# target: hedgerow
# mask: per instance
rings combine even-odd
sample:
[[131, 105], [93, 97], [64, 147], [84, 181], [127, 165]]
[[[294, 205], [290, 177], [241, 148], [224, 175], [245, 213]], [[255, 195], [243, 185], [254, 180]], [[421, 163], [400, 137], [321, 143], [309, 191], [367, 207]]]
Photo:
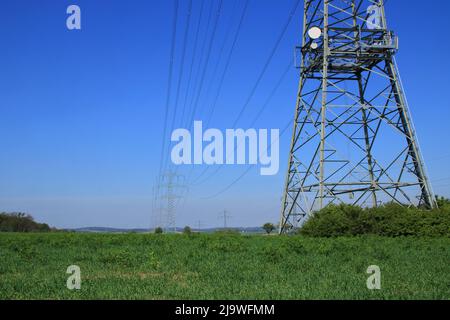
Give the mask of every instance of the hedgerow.
[[427, 210], [390, 203], [376, 208], [364, 208], [348, 205], [331, 205], [316, 213], [305, 224], [299, 231], [300, 234], [308, 236], [321, 237], [357, 236], [366, 234], [393, 237], [407, 236], [436, 237], [450, 237], [450, 206], [444, 203], [439, 209], [431, 210]]

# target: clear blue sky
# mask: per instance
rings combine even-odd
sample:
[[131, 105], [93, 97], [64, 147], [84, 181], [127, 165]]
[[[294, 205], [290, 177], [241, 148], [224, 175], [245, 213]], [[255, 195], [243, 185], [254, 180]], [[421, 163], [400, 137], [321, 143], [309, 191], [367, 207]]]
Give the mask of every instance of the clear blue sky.
[[[122, 227], [148, 227], [152, 208], [152, 188], [159, 166], [171, 42], [174, 0], [109, 0], [36, 0], [2, 1], [0, 8], [0, 168], [0, 211], [26, 211], [37, 219], [58, 227], [103, 226]], [[450, 143], [449, 134], [450, 104], [448, 99], [450, 39], [448, 35], [450, 4], [448, 0], [418, 1], [390, 1], [386, 7], [389, 25], [400, 36], [400, 51], [397, 58], [425, 158], [436, 194], [450, 197]], [[277, 222], [284, 177], [290, 132], [281, 139], [281, 166], [278, 176], [261, 177], [256, 167], [232, 188], [216, 197], [203, 199], [220, 191], [245, 171], [246, 167], [226, 168], [201, 185], [191, 186], [183, 208], [178, 211], [177, 226], [194, 225], [201, 219], [203, 227], [221, 225], [217, 213], [226, 207], [232, 216], [230, 225], [255, 226], [267, 221]], [[248, 9], [223, 86], [211, 126], [223, 129], [231, 127], [236, 116], [252, 88], [288, 16], [294, 0], [250, 0]], [[198, 119], [203, 119], [213, 100], [244, 2], [240, 0], [225, 0], [213, 44], [198, 107]], [[239, 125], [246, 129], [292, 58], [294, 46], [299, 43], [301, 31], [301, 4]], [[257, 128], [282, 128], [293, 115], [298, 76], [297, 71], [292, 68], [256, 125]], [[188, 0], [180, 0], [172, 92], [174, 98], [179, 73]], [[191, 86], [199, 85], [198, 57], [205, 60], [212, 27], [206, 34], [206, 22], [210, 7], [216, 8], [219, 0], [205, 0], [205, 17], [199, 32], [200, 45], [205, 44], [205, 51], [196, 58]], [[201, 0], [194, 0], [184, 76], [181, 86], [180, 101], [184, 98]], [[66, 7], [71, 4], [80, 5], [82, 12], [82, 31], [69, 31], [66, 27]], [[192, 173], [194, 177], [203, 171], [201, 166]], [[225, 38], [231, 22], [231, 36]], [[226, 49], [220, 57], [221, 46]], [[213, 72], [218, 62], [218, 73]], [[188, 175], [189, 169], [181, 171]]]

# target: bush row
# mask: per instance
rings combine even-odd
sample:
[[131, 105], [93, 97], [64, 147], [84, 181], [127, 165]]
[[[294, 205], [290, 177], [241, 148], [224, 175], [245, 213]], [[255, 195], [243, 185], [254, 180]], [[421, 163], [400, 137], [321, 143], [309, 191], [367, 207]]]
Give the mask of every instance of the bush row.
[[388, 204], [375, 208], [364, 208], [347, 205], [330, 206], [318, 212], [311, 218], [306, 223], [298, 232], [303, 235], [317, 237], [355, 236], [368, 234], [392, 237], [409, 236], [420, 236], [431, 237], [450, 236], [450, 205], [446, 203], [441, 204], [440, 208], [431, 211], [415, 208], [411, 208], [396, 204]]

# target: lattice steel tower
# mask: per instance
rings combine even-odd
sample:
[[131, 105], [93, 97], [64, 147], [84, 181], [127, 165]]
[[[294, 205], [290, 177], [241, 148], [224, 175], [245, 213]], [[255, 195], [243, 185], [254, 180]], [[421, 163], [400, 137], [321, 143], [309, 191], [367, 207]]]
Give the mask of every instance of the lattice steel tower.
[[176, 232], [176, 213], [177, 205], [182, 197], [181, 194], [186, 188], [184, 176], [171, 170], [170, 169], [158, 178], [159, 184], [155, 187], [154, 192], [152, 221], [152, 225], [154, 228], [158, 227], [162, 227], [165, 232]]
[[301, 58], [300, 68], [301, 72], [288, 167], [281, 211], [280, 232], [286, 232], [300, 225], [314, 212], [330, 204], [346, 203], [363, 206], [375, 206], [385, 202], [394, 202], [409, 205], [422, 205], [432, 209], [436, 203], [426, 172], [394, 56], [398, 48], [398, 38], [387, 28], [383, 0], [305, 0], [304, 7], [302, 47], [297, 48]]

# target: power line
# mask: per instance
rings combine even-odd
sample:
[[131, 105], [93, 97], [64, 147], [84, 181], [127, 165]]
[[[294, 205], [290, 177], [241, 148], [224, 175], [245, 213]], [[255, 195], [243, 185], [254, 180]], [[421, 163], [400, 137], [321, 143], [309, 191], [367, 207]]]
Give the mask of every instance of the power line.
[[[247, 175], [254, 166], [249, 166], [242, 174], [231, 183], [230, 184], [220, 191], [212, 195], [207, 197], [203, 197], [202, 199], [211, 199], [216, 197], [224, 193], [230, 189], [243, 178]], [[278, 141], [290, 127], [292, 123], [292, 120], [287, 123], [287, 124], [283, 129], [281, 132]], [[271, 144], [268, 144], [266, 151], [271, 147]]]
[[[279, 79], [267, 98], [262, 107], [253, 119], [250, 126], [253, 127], [256, 122], [260, 117], [262, 114], [266, 109], [283, 82], [284, 81], [292, 66], [292, 62], [290, 60], [285, 69], [281, 75]], [[200, 182], [198, 183], [194, 183], [199, 180], [199, 178], [205, 174], [209, 168], [209, 166], [204, 169], [203, 172], [192, 182], [196, 185], [198, 185], [202, 184], [217, 174], [224, 165], [219, 165], [216, 170], [212, 172], [209, 176]], [[237, 149], [238, 145], [236, 145], [235, 150]]]
[[269, 103], [272, 99], [278, 90], [285, 79], [287, 75], [292, 68], [293, 64], [292, 65], [292, 61], [289, 61], [280, 77], [275, 86], [270, 93], [268, 97], [262, 107], [258, 111], [258, 112], [252, 121], [249, 127], [253, 127], [262, 114], [266, 109], [268, 107]]
[[[247, 99], [241, 109], [238, 115], [233, 124], [235, 128], [254, 95], [274, 56], [288, 28], [294, 16], [299, 4], [300, 0], [295, 0], [294, 4], [289, 13], [289, 15], [269, 55]], [[209, 176], [198, 184], [201, 184], [208, 180], [212, 177], [219, 172], [223, 165], [221, 165]], [[282, 75], [281, 80], [275, 87], [278, 88], [280, 83], [284, 78], [288, 71], [287, 69]], [[264, 110], [260, 110], [252, 124], [258, 119]], [[207, 166], [199, 176], [203, 176], [208, 169]], [[237, 149], [237, 146], [234, 148]], [[196, 180], [198, 180], [198, 176]]]
[[[197, 109], [200, 97], [203, 89], [206, 72], [208, 68], [209, 63], [212, 49], [216, 34], [219, 20], [221, 15], [223, 0], [220, 0], [219, 5], [218, 5], [212, 31], [211, 36], [208, 43], [206, 59], [201, 74], [199, 87], [194, 100], [194, 95], [191, 97], [193, 98], [191, 101], [190, 106], [192, 106], [191, 116], [187, 118], [190, 120], [186, 123], [186, 127], [190, 126], [194, 119]], [[211, 15], [210, 15], [208, 21], [208, 27], [210, 21]], [[211, 6], [211, 14], [213, 6]], [[192, 172], [192, 169], [189, 174], [189, 176]], [[207, 30], [209, 29], [207, 26]], [[204, 52], [204, 50], [201, 51]]]
[[177, 18], [178, 14], [179, 0], [174, 0], [174, 9], [173, 24], [171, 44], [171, 48], [169, 66], [168, 86], [167, 89], [165, 109], [164, 120], [164, 126], [162, 140], [162, 145], [160, 159], [160, 163], [159, 174], [161, 177], [163, 165], [165, 150], [165, 145], [167, 130], [167, 124], [170, 105], [170, 101], [172, 85], [173, 68], [175, 47], [177, 30]]
[[214, 2], [211, 1], [211, 4], [206, 25], [205, 33], [203, 41], [203, 45], [201, 47], [200, 52], [201, 54], [198, 61], [198, 70], [196, 74], [194, 85], [190, 99], [189, 107], [189, 111], [186, 115], [185, 127], [188, 127], [191, 120], [190, 120], [192, 112], [194, 112], [194, 103], [196, 94], [200, 89], [200, 82], [202, 71], [203, 60], [207, 59], [206, 58], [206, 49], [208, 41], [207, 40], [210, 28], [212, 18], [214, 11]]
[[203, 0], [201, 4], [199, 18], [196, 30], [196, 33], [194, 43], [192, 58], [191, 60], [187, 86], [184, 100], [182, 113], [181, 116], [181, 125], [183, 125], [185, 117], [187, 102], [190, 90], [192, 77], [193, 70], [195, 59], [197, 55], [198, 43], [199, 37], [202, 18], [203, 17], [204, 5], [205, 0]]
[[[226, 59], [225, 67], [220, 78], [218, 88], [216, 94], [214, 98], [213, 103], [206, 121], [207, 127], [211, 119], [215, 110], [219, 97], [221, 92], [225, 77], [228, 71], [233, 53], [241, 30], [248, 7], [249, 2], [250, 1], [246, 0], [244, 6], [243, 10], [240, 17], [237, 29], [234, 35], [232, 43], [231, 48]], [[224, 44], [223, 49], [225, 45], [224, 41]]]
[[294, 5], [291, 10], [289, 14], [288, 18], [283, 27], [270, 53], [268, 58], [265, 63], [247, 99], [241, 109], [238, 115], [233, 124], [233, 127], [236, 127], [237, 124], [248, 106], [256, 91], [272, 60], [286, 32], [288, 27], [292, 20], [298, 7], [300, 0], [295, 0]]
[[450, 154], [446, 154], [448, 155], [444, 155], [437, 157], [429, 159], [427, 162], [433, 162], [445, 159], [450, 158]]
[[[213, 103], [208, 116], [207, 117], [206, 126], [208, 127], [214, 113], [224, 82], [225, 77], [228, 71], [233, 53], [244, 21], [248, 7], [249, 2], [250, 1], [246, 0], [244, 7], [239, 20], [238, 26], [234, 35], [232, 43], [231, 48], [226, 59], [225, 67], [219, 81], [218, 89], [214, 98]], [[206, 167], [200, 174], [200, 175], [195, 178], [194, 182], [204, 175], [209, 168], [210, 167]], [[193, 168], [192, 168], [189, 174], [189, 176], [191, 175]]]
[[223, 0], [220, 0], [216, 14], [213, 29], [210, 40], [208, 46], [206, 59], [202, 74], [201, 73], [200, 86], [196, 96], [191, 116], [189, 123], [191, 123], [194, 119], [196, 111], [198, 106], [198, 102], [202, 91], [206, 73], [208, 67], [211, 54], [212, 46], [214, 42], [215, 36], [217, 29], [218, 23], [221, 13], [222, 6]]
[[[185, 29], [184, 34], [183, 46], [181, 58], [180, 75], [179, 75], [177, 87], [174, 107], [171, 124], [170, 128], [171, 128], [169, 132], [172, 132], [174, 128], [175, 124], [175, 120], [177, 112], [179, 97], [181, 84], [183, 77], [184, 71], [184, 67], [185, 63], [184, 62], [186, 53], [186, 49], [188, 40], [188, 35], [190, 27], [191, 16], [192, 6], [192, 0], [189, 0], [187, 13]], [[167, 153], [168, 155], [170, 152], [170, 144], [168, 144], [168, 148]]]
[[434, 187], [439, 188], [450, 186], [450, 183], [446, 183], [448, 184], [434, 185]]
[[[262, 70], [259, 75], [248, 97], [240, 111], [235, 121], [233, 126], [235, 126], [242, 116], [250, 101], [253, 97], [273, 58], [280, 44], [282, 39], [288, 28], [297, 9], [299, 4], [299, 0], [295, 0], [294, 5], [291, 10], [287, 20], [280, 33], [270, 53], [268, 58], [265, 63]], [[249, 167], [246, 171], [228, 186], [224, 189], [218, 193], [208, 198], [213, 198], [228, 190], [233, 186], [240, 180], [250, 171], [251, 167]], [[201, 92], [205, 71], [206, 73], [207, 64], [206, 64], [202, 74], [202, 79], [200, 83], [200, 88], [197, 94], [196, 103], [193, 110], [191, 117], [191, 122], [192, 122], [197, 104]], [[281, 80], [277, 84], [274, 89], [271, 93], [268, 100], [270, 100], [280, 85], [282, 81], [287, 73], [286, 70], [282, 75]], [[256, 116], [253, 123], [258, 119], [267, 106], [266, 104]], [[223, 166], [221, 166], [212, 174], [214, 175]], [[241, 20], [245, 13], [246, 7], [245, 5], [243, 14]], [[284, 134], [288, 126], [281, 132]], [[214, 39], [212, 35], [210, 42]], [[207, 62], [209, 59], [209, 55], [208, 53]], [[205, 181], [209, 179], [212, 175], [205, 180]], [[240, 28], [238, 26], [238, 31]], [[235, 41], [232, 42], [235, 44]], [[207, 51], [210, 53], [210, 50]], [[214, 36], [215, 30], [213, 34]]]
[[[189, 75], [188, 84], [186, 91], [181, 118], [180, 119], [180, 123], [181, 127], [185, 121], [185, 113], [189, 120], [189, 116], [186, 113], [187, 99], [189, 94], [189, 90], [192, 77], [192, 73], [197, 50], [200, 30], [203, 13], [204, 5], [204, 1], [202, 1], [200, 12], [199, 19], [197, 26], [194, 47]], [[214, 3], [212, 1], [210, 8], [207, 22], [205, 32], [205, 38], [207, 37], [209, 28], [210, 25], [214, 7]], [[202, 54], [198, 61], [199, 67], [201, 66], [205, 50], [206, 42], [204, 40], [204, 44], [201, 50]], [[193, 91], [194, 92], [199, 80], [200, 72], [197, 75]], [[191, 98], [191, 107], [194, 100], [195, 92]], [[220, 12], [222, 0], [218, 9], [218, 15], [220, 15]], [[214, 37], [214, 31], [211, 37], [211, 42]], [[215, 22], [217, 24], [218, 17], [217, 15]], [[209, 55], [208, 53], [207, 62], [209, 59]], [[178, 168], [175, 170], [178, 171]]]
[[216, 62], [211, 75], [210, 78], [209, 84], [207, 87], [206, 93], [205, 94], [205, 98], [199, 109], [199, 113], [203, 113], [202, 112], [206, 104], [212, 90], [212, 88], [215, 82], [216, 75], [218, 71], [224, 50], [226, 46], [232, 27], [232, 23], [236, 9], [236, 2], [235, 0], [232, 10], [232, 14], [230, 18], [229, 19], [224, 38], [221, 42], [222, 44], [220, 47], [218, 54], [216, 54], [217, 58]]
[[[204, 2], [203, 0], [200, 12], [200, 16], [196, 32], [194, 48], [194, 52], [192, 56], [191, 66], [189, 76], [188, 85], [185, 96], [183, 110], [181, 118], [181, 125], [182, 127], [184, 122], [186, 128], [189, 124], [189, 112], [186, 112], [187, 100], [189, 93], [190, 84], [192, 76], [192, 73], [198, 45], [199, 36], [202, 17], [203, 15]], [[192, 109], [192, 115], [193, 118], [195, 111], [195, 107], [193, 110], [192, 108], [194, 100], [196, 90], [199, 83], [199, 78], [202, 73], [200, 71], [204, 55], [206, 45], [207, 41], [204, 40], [201, 50], [202, 54], [198, 61], [199, 72], [197, 74], [194, 86], [192, 92], [191, 101], [189, 105], [189, 109]], [[210, 25], [214, 7], [214, 3], [212, 1], [211, 4], [207, 21], [205, 32], [205, 40], [206, 40], [208, 33]], [[221, 1], [218, 8], [216, 18], [214, 24], [215, 26], [212, 34], [210, 39], [210, 43], [212, 46], [212, 43], [220, 14], [222, 4], [222, 0]], [[210, 55], [210, 49], [208, 49], [208, 56], [207, 54], [204, 70], [206, 70]], [[203, 80], [198, 90], [200, 94], [203, 84]]]
[[[205, 0], [202, 0], [201, 3], [198, 21], [197, 26], [195, 33], [195, 38], [193, 48], [192, 58], [191, 60], [189, 73], [184, 99], [182, 111], [180, 119], [180, 126], [182, 126], [185, 121], [187, 102], [190, 91], [192, 79], [193, 71], [197, 54], [198, 45], [201, 26], [205, 5]], [[206, 30], [208, 30], [213, 10], [213, 5], [211, 5], [210, 13], [208, 19]], [[198, 63], [201, 64], [201, 56]], [[182, 190], [187, 192], [187, 188]], [[177, 167], [176, 172], [179, 171]], [[178, 201], [177, 206], [180, 205]], [[183, 199], [186, 201], [186, 198]]]
[[450, 180], [450, 177], [445, 177], [447, 178], [442, 178], [430, 181], [433, 182], [437, 182], [441, 181]]

